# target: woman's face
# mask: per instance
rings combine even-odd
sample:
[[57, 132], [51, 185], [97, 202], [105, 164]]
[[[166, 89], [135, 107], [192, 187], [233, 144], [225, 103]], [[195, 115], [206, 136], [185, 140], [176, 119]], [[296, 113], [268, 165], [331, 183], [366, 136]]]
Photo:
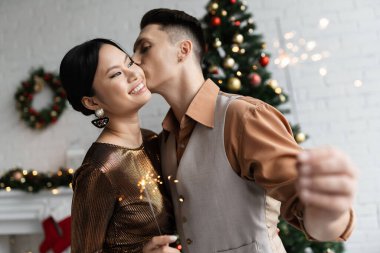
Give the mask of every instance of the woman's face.
[[144, 73], [140, 67], [132, 62], [130, 57], [118, 48], [112, 45], [105, 44], [100, 47], [97, 70], [95, 74], [93, 86], [95, 93], [94, 98], [101, 108], [103, 108], [107, 116], [114, 115], [123, 115], [136, 113], [142, 106], [148, 102], [151, 97], [151, 93], [147, 88]]

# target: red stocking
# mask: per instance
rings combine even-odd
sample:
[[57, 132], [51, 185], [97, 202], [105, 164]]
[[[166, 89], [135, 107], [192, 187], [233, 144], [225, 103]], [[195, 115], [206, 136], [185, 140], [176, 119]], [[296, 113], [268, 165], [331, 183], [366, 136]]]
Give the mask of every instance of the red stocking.
[[70, 246], [71, 242], [71, 218], [70, 216], [66, 218], [58, 223], [59, 227], [60, 228], [62, 232], [62, 236], [60, 236], [58, 241], [54, 244], [53, 248], [53, 252], [56, 253], [60, 253], [62, 252]]
[[42, 225], [44, 232], [45, 239], [44, 240], [40, 245], [39, 249], [40, 251], [40, 253], [46, 253], [49, 249], [53, 248], [53, 245], [58, 241], [60, 237], [59, 232], [57, 228], [57, 226], [53, 218], [51, 216], [43, 221]]

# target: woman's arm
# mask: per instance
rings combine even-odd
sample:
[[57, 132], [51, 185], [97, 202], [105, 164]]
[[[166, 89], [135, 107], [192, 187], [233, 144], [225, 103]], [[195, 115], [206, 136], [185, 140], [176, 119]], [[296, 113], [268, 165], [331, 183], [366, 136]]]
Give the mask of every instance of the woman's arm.
[[106, 175], [102, 172], [100, 168], [95, 168], [89, 165], [79, 168], [74, 179], [74, 192], [72, 204], [72, 212], [71, 216], [72, 220], [71, 249], [71, 253], [101, 252], [105, 240], [107, 227], [114, 210], [115, 200], [115, 195], [111, 185]]

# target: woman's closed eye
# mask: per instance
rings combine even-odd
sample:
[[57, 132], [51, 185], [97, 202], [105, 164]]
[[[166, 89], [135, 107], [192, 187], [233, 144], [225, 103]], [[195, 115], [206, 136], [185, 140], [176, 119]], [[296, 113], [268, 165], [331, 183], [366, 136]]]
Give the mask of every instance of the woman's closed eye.
[[121, 73], [120, 71], [119, 71], [115, 73], [110, 76], [111, 79], [116, 77], [122, 74]]

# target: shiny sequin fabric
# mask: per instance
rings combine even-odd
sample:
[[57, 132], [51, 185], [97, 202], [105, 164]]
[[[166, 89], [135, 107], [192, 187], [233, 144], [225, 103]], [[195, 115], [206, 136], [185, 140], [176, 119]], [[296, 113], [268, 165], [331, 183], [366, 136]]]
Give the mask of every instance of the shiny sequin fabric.
[[144, 138], [144, 143], [141, 147], [134, 149], [103, 143], [93, 143], [88, 152], [81, 167], [76, 171], [73, 182], [74, 192], [72, 206], [72, 234], [71, 253], [100, 252], [113, 252], [133, 253], [142, 252], [143, 245], [153, 237], [160, 234], [173, 234], [174, 226], [174, 220], [170, 203], [165, 193], [160, 176], [157, 136], [151, 133], [143, 132]]

